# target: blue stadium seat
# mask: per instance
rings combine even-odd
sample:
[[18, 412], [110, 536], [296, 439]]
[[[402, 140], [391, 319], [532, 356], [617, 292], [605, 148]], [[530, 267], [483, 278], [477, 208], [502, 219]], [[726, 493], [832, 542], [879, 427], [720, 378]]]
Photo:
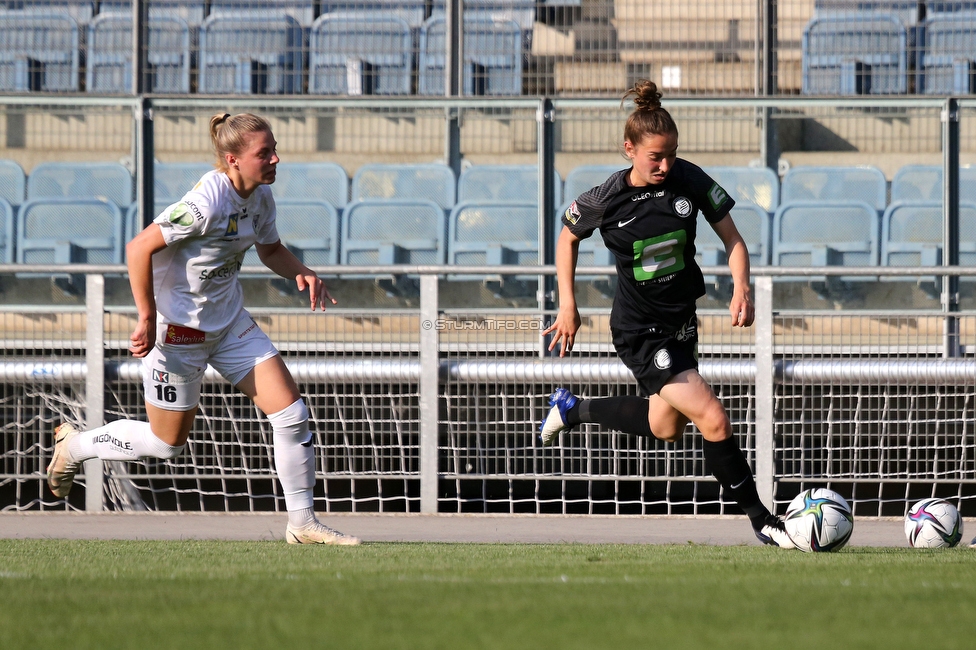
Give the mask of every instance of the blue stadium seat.
[[45, 162], [39, 164], [30, 172], [27, 182], [27, 199], [35, 199], [64, 197], [71, 198], [98, 198], [110, 201], [121, 209], [127, 209], [133, 200], [134, 182], [131, 173], [119, 163], [67, 162]]
[[325, 14], [317, 19], [311, 29], [309, 61], [309, 92], [314, 94], [373, 95], [406, 95], [411, 93], [411, 75], [414, 50], [411, 28], [404, 19], [394, 16], [348, 13]]
[[[881, 261], [882, 266], [900, 267], [941, 266], [943, 258], [943, 218], [941, 202], [927, 201], [897, 201], [888, 206], [882, 218]], [[959, 211], [959, 261], [962, 266], [976, 266], [976, 203], [961, 203]], [[941, 293], [941, 277], [898, 276], [894, 277], [881, 276], [882, 281], [912, 281], [933, 298], [938, 298]], [[973, 279], [962, 277], [962, 282]]]
[[924, 8], [927, 4], [929, 12], [933, 3], [922, 0], [815, 0], [814, 7], [816, 15], [841, 14], [885, 14], [894, 16], [907, 26], [917, 25], [924, 14]]
[[0, 263], [9, 264], [14, 262], [14, 210], [10, 203], [0, 197]]
[[[465, 0], [464, 4], [465, 20], [475, 19], [499, 21], [514, 21], [524, 32], [532, 32], [536, 15], [536, 0]], [[446, 0], [433, 0], [431, 14], [446, 13]]]
[[285, 15], [275, 18], [256, 15], [211, 15], [203, 21], [200, 31], [200, 40], [198, 84], [200, 93], [217, 94], [229, 93], [240, 94], [300, 94], [302, 90], [304, 39], [301, 26], [294, 18]]
[[422, 199], [434, 202], [444, 210], [450, 210], [456, 203], [456, 183], [454, 174], [451, 168], [444, 165], [432, 163], [402, 164], [383, 164], [378, 163], [362, 165], [353, 176], [351, 200], [390, 199]]
[[[195, 40], [195, 33], [204, 20], [206, 13], [206, 0], [149, 0], [149, 17], [161, 16], [181, 18], [192, 29], [191, 38]], [[102, 0], [99, 4], [99, 14], [116, 13], [132, 14], [132, 0]]]
[[427, 16], [427, 0], [322, 0], [321, 5], [321, 15], [340, 13], [355, 13], [363, 15], [386, 17], [392, 16], [405, 20], [413, 32], [417, 32]]
[[78, 25], [83, 27], [91, 21], [95, 12], [95, 2], [83, 0], [8, 0], [2, 3], [9, 10], [18, 12], [67, 15]]
[[[879, 214], [872, 205], [856, 201], [802, 201], [782, 204], [773, 217], [772, 265], [777, 266], [808, 266], [817, 267], [840, 266], [874, 266], [878, 264], [880, 231]], [[825, 298], [847, 298], [854, 284], [877, 281], [875, 276], [824, 276], [798, 277], [788, 276], [777, 279], [785, 281], [808, 281], [813, 290]]]
[[0, 162], [0, 198], [9, 203], [11, 207], [15, 208], [24, 202], [26, 195], [26, 176], [22, 168], [16, 161], [3, 159]]
[[622, 163], [618, 165], [584, 165], [576, 167], [567, 174], [564, 186], [563, 195], [568, 202], [574, 200], [587, 191], [601, 184], [614, 173], [630, 166]]
[[897, 16], [869, 13], [815, 15], [804, 29], [802, 40], [802, 90], [804, 94], [837, 95], [901, 94], [907, 92], [908, 50], [909, 37], [907, 28]]
[[167, 205], [179, 199], [192, 189], [204, 174], [215, 169], [214, 164], [201, 162], [179, 163], [167, 163], [155, 162], [154, 167], [154, 201], [164, 201]]
[[[144, 229], [143, 223], [140, 219], [138, 211], [138, 204], [134, 201], [127, 209], [124, 215], [124, 242], [128, 242]], [[154, 211], [150, 218], [153, 219], [165, 209], [176, 201], [162, 200], [156, 198], [154, 202]]]
[[956, 12], [929, 15], [924, 22], [925, 45], [920, 54], [921, 82], [925, 94], [955, 95], [976, 93], [976, 12]]
[[780, 202], [780, 182], [777, 174], [767, 167], [743, 167], [719, 166], [703, 169], [737, 202], [754, 204], [772, 214], [779, 206]]
[[443, 264], [445, 260], [445, 214], [443, 208], [431, 201], [416, 199], [386, 199], [376, 200], [353, 201], [347, 207], [343, 218], [341, 252], [342, 265], [435, 264]]
[[92, 198], [46, 198], [29, 200], [22, 205], [16, 217], [16, 262], [26, 264], [61, 264], [78, 263], [101, 264], [121, 264], [123, 259], [123, 217], [117, 205], [107, 200]]
[[329, 162], [313, 163], [278, 163], [276, 180], [272, 187], [276, 201], [299, 199], [325, 201], [341, 212], [349, 200], [349, 179], [342, 165]]
[[[735, 204], [730, 214], [749, 251], [750, 265], [754, 267], [769, 265], [771, 253], [771, 215], [764, 207], [745, 202]], [[726, 266], [728, 261], [724, 243], [704, 217], [699, 215], [695, 242], [697, 263], [703, 266]], [[709, 295], [724, 300], [730, 296], [731, 277], [727, 275], [705, 275], [706, 289]]]
[[839, 201], [863, 201], [873, 206], [879, 213], [884, 210], [887, 203], [887, 183], [883, 173], [879, 169], [869, 166], [847, 167], [812, 167], [796, 167], [789, 170], [783, 179], [781, 189], [781, 205], [798, 201], [814, 201], [818, 200]]
[[891, 189], [891, 203], [906, 201], [941, 201], [943, 192], [943, 176], [941, 166], [933, 165], [907, 165], [900, 168], [892, 178]]
[[[503, 201], [469, 201], [458, 203], [453, 210], [449, 219], [448, 252], [448, 265], [535, 265], [539, 263], [538, 208], [536, 203]], [[456, 279], [463, 279], [469, 276], [457, 276]]]
[[[290, 250], [307, 266], [318, 266], [337, 265], [339, 260], [339, 217], [335, 207], [324, 201], [316, 200], [284, 199], [276, 201], [276, 225], [281, 242]], [[253, 246], [245, 255], [244, 265], [261, 265], [260, 259]]]
[[[506, 201], [538, 203], [539, 175], [538, 167], [534, 165], [474, 165], [462, 171], [458, 183], [458, 202], [467, 201]], [[554, 204], [559, 205], [562, 201], [562, 183], [558, 173], [554, 173]]]
[[[938, 266], [942, 264], [943, 218], [941, 202], [925, 201], [897, 201], [888, 206], [882, 219], [881, 260], [882, 266]], [[967, 266], [976, 265], [976, 203], [961, 203], [959, 215], [960, 265]]]
[[[764, 266], [769, 265], [771, 253], [770, 249], [771, 233], [771, 216], [763, 207], [745, 202], [735, 204], [731, 212], [732, 218], [749, 251], [751, 266]], [[697, 254], [696, 258], [701, 265], [722, 266], [727, 264], [725, 245], [705, 218], [700, 216], [698, 220], [697, 234], [695, 242]]]
[[[943, 178], [942, 167], [937, 165], [906, 165], [898, 170], [892, 179], [891, 192], [891, 203], [902, 201], [920, 201], [941, 203], [943, 195]], [[960, 202], [976, 202], [976, 166], [966, 165], [960, 167], [959, 174], [959, 186]]]
[[243, 16], [251, 16], [276, 19], [283, 15], [287, 15], [295, 20], [303, 27], [307, 28], [311, 26], [316, 17], [315, 4], [312, 0], [210, 0], [210, 15]]
[[[464, 52], [463, 95], [520, 95], [522, 91], [522, 31], [514, 21], [497, 21], [469, 18], [464, 19]], [[418, 79], [418, 94], [444, 96], [446, 48], [446, 24], [444, 15], [437, 14], [427, 20], [421, 28]]]
[[[132, 89], [132, 25], [131, 14], [99, 14], [88, 26], [86, 88], [90, 92], [119, 93], [130, 93]], [[162, 93], [189, 93], [191, 60], [190, 47], [190, 29], [182, 18], [170, 16], [151, 16], [148, 21], [149, 27], [148, 61], [150, 68], [145, 87], [147, 92]]]
[[67, 15], [36, 13], [0, 12], [0, 91], [28, 92], [39, 91], [79, 91], [79, 29], [76, 21]]

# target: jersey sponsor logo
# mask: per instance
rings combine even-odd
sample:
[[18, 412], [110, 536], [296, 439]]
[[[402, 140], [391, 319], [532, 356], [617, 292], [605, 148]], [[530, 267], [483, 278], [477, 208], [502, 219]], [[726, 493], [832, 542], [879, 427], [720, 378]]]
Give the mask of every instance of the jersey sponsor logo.
[[169, 383], [169, 373], [158, 369], [152, 369], [152, 381], [160, 383]]
[[170, 212], [168, 216], [169, 223], [185, 227], [192, 225], [194, 219], [189, 207], [185, 202], [181, 202], [174, 207]]
[[564, 217], [565, 215], [566, 220], [575, 225], [578, 221], [581, 216], [576, 201], [574, 200], [566, 211]]
[[653, 360], [656, 367], [661, 370], [670, 368], [672, 364], [672, 360], [669, 351], [663, 347], [655, 353]]
[[238, 221], [239, 213], [234, 213], [229, 215], [228, 220], [228, 225], [224, 237], [230, 237], [237, 236], [238, 232]]
[[256, 322], [252, 319], [251, 324], [237, 336], [238, 340], [243, 339], [247, 335], [257, 328]]
[[635, 216], [630, 219], [626, 220], [622, 220], [618, 222], [618, 227], [622, 228], [623, 227], [634, 221], [637, 217]]
[[166, 331], [164, 339], [164, 343], [174, 345], [187, 345], [203, 343], [205, 340], [205, 333], [196, 329], [173, 324], [166, 325]]
[[717, 182], [713, 184], [707, 195], [710, 203], [713, 210], [718, 210], [726, 200], [728, 195], [722, 187]]
[[641, 194], [632, 196], [631, 199], [632, 202], [636, 202], [644, 200], [651, 198], [659, 198], [665, 195], [665, 190], [661, 190], [654, 192], [645, 192]]
[[236, 259], [216, 269], [204, 270], [199, 276], [199, 280], [204, 281], [210, 280], [216, 278], [225, 278], [235, 274], [242, 267], [242, 261]]
[[672, 208], [675, 214], [683, 218], [691, 215], [693, 211], [693, 206], [690, 200], [684, 197], [679, 196], [674, 199], [672, 203]]
[[679, 230], [656, 237], [634, 242], [634, 256], [633, 269], [635, 280], [640, 281], [646, 281], [664, 278], [669, 279], [674, 274], [683, 269], [685, 265], [684, 252], [687, 240], [686, 230]]

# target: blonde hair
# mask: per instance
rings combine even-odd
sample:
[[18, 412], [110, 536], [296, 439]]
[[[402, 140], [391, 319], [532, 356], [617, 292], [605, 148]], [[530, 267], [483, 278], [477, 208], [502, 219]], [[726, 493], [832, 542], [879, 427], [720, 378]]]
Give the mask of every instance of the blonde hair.
[[628, 118], [624, 130], [624, 139], [637, 146], [646, 135], [678, 135], [678, 129], [671, 115], [661, 104], [661, 95], [655, 83], [646, 79], [640, 79], [624, 94], [621, 104], [631, 96], [635, 105], [635, 109]]
[[238, 156], [242, 153], [246, 145], [246, 136], [251, 133], [264, 131], [271, 132], [271, 128], [269, 122], [263, 118], [253, 114], [245, 113], [234, 115], [226, 113], [214, 115], [210, 121], [210, 134], [214, 153], [216, 157], [216, 166], [218, 170], [226, 173], [229, 169], [225, 157], [227, 153]]

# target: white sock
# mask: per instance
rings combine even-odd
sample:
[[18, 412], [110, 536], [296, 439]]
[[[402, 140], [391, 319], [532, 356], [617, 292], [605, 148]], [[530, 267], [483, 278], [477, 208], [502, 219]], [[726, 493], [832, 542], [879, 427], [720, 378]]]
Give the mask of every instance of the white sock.
[[303, 400], [301, 398], [281, 411], [267, 415], [273, 430], [273, 441], [275, 465], [279, 480], [282, 486], [286, 508], [289, 513], [313, 508], [313, 491], [315, 483], [314, 450], [311, 444], [312, 439], [308, 424], [308, 411]]
[[303, 509], [289, 511], [288, 516], [289, 524], [297, 528], [302, 528], [316, 521], [316, 519], [313, 508], [301, 508]]
[[183, 451], [185, 444], [177, 447], [166, 444], [152, 433], [151, 426], [145, 422], [130, 420], [117, 420], [100, 427], [80, 433], [68, 444], [68, 453], [72, 461], [79, 462], [93, 458], [123, 461], [149, 457], [163, 459], [171, 459], [176, 457]]

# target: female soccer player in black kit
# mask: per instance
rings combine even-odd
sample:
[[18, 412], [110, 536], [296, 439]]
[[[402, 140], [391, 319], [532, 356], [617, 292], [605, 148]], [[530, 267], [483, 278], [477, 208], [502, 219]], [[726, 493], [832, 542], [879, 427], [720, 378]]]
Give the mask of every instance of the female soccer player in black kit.
[[553, 333], [550, 351], [561, 345], [560, 357], [571, 351], [581, 322], [576, 303], [574, 286], [579, 242], [598, 229], [616, 260], [618, 283], [610, 318], [613, 343], [619, 357], [634, 374], [645, 397], [627, 396], [580, 400], [566, 388], [558, 388], [549, 399], [551, 409], [541, 426], [542, 444], [551, 445], [561, 432], [581, 423], [597, 423], [607, 428], [673, 442], [681, 438], [690, 420], [703, 435], [706, 465], [750, 519], [757, 538], [765, 544], [794, 549], [781, 520], [770, 513], [759, 497], [752, 472], [736, 441], [725, 408], [698, 372], [696, 299], [705, 294], [703, 275], [694, 258], [697, 215], [700, 211], [725, 244], [734, 287], [730, 310], [733, 327], [751, 326], [755, 316], [749, 283], [749, 255], [729, 213], [735, 201], [698, 166], [677, 157], [678, 130], [670, 114], [662, 107], [655, 83], [641, 79], [623, 97], [633, 97], [635, 107], [624, 128], [624, 152], [633, 165], [579, 196], [562, 217], [563, 226], [555, 249], [560, 308], [556, 320], [544, 333]]

